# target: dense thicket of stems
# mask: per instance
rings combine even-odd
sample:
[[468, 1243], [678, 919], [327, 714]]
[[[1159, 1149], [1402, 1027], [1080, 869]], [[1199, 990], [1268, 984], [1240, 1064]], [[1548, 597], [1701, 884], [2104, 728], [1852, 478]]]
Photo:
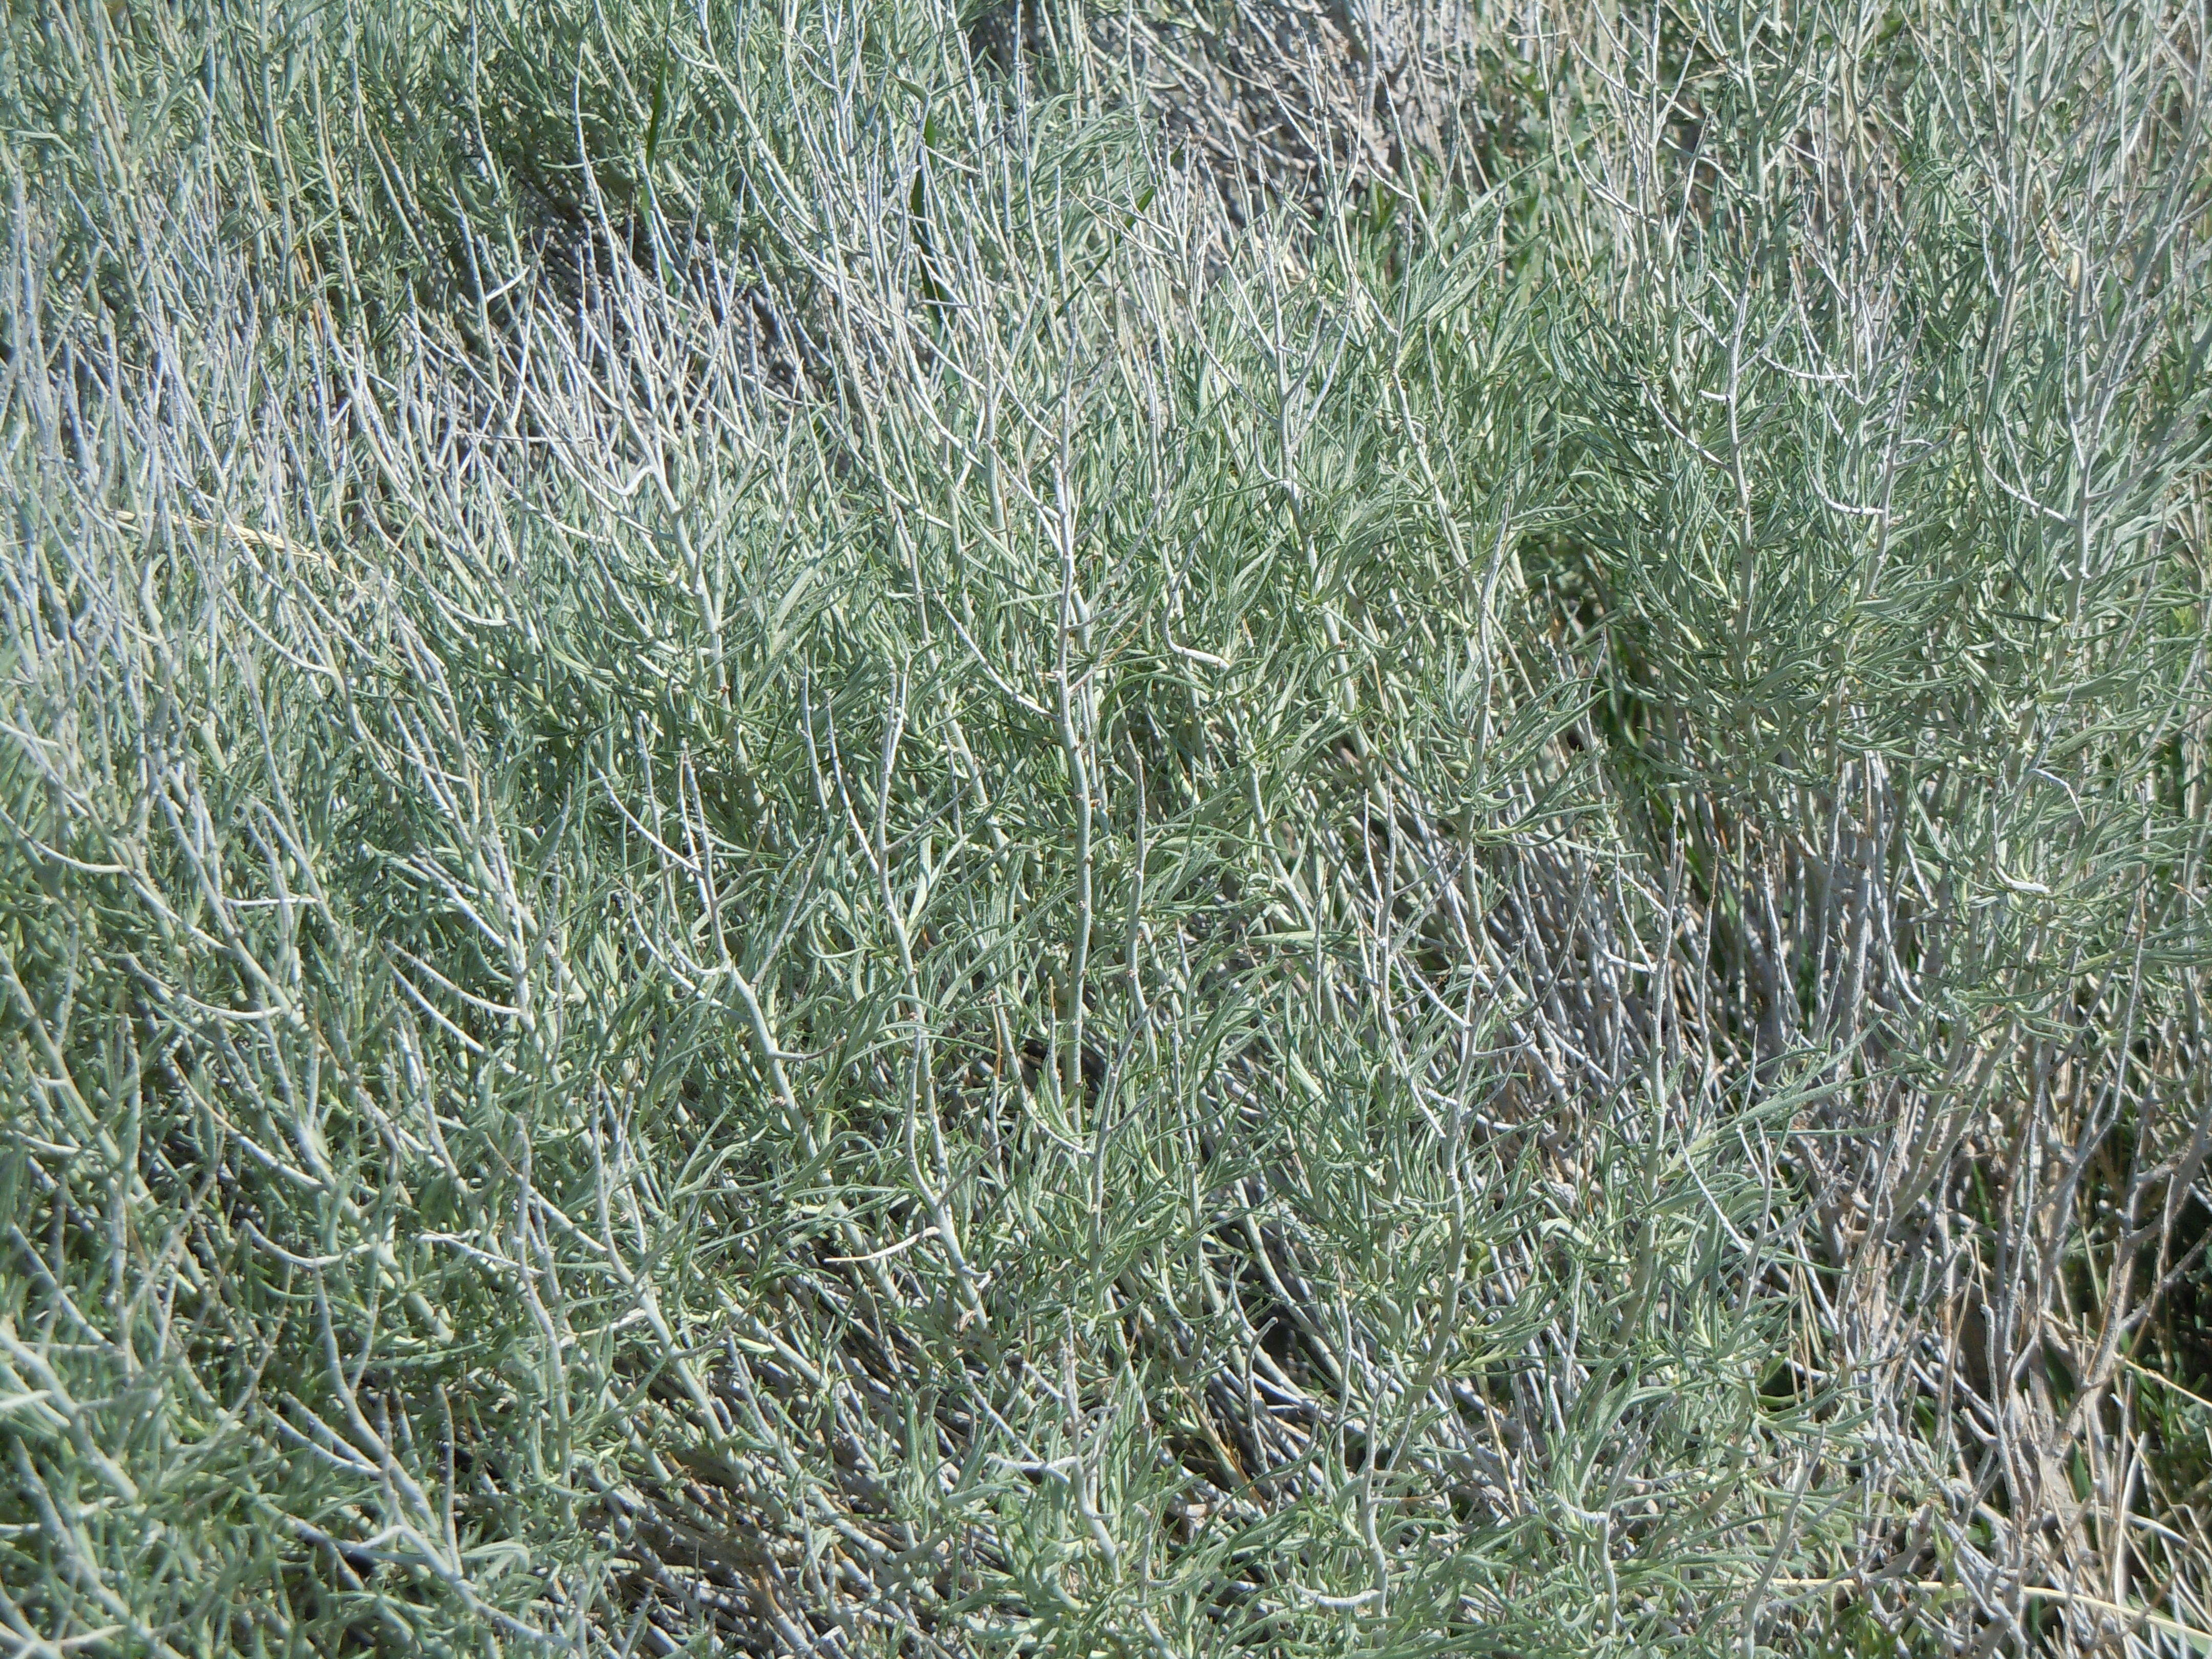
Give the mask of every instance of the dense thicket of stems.
[[605, 7], [579, 0], [17, 5], [0, 40], [0, 1643], [10, 1655], [492, 1652], [1520, 1654], [2203, 1652], [2212, 1646], [2208, 815], [2206, 15], [2193, 3], [1221, 5], [1182, 15], [887, 0]]

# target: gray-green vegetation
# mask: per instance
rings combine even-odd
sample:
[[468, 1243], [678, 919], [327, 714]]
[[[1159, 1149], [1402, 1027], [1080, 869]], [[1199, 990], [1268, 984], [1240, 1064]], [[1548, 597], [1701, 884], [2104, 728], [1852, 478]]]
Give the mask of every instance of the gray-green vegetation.
[[2189, 0], [1837, 1], [957, 14], [938, 0], [15, 2], [0, 33], [0, 1650], [12, 1656], [416, 1653], [1852, 1655], [2212, 1652], [2207, 870], [2208, 15]]

